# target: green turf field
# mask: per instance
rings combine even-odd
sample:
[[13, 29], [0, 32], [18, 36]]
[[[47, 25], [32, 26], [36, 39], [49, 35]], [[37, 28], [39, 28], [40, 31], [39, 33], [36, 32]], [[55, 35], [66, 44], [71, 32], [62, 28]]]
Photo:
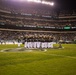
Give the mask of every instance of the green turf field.
[[[38, 50], [37, 51], [35, 50], [31, 52], [0, 52], [0, 75], [76, 75], [76, 45], [74, 44], [63, 44], [65, 45], [61, 45], [65, 48], [63, 49], [47, 49], [47, 51], [46, 52]], [[17, 45], [0, 45], [0, 50], [15, 48], [17, 48]]]

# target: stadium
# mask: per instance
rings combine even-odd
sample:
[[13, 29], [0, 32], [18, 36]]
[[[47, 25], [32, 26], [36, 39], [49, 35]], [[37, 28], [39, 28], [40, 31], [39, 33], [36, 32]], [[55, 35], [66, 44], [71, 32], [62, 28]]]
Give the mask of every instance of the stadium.
[[64, 1], [58, 0], [0, 0], [0, 75], [76, 75], [76, 8], [75, 1], [63, 0]]

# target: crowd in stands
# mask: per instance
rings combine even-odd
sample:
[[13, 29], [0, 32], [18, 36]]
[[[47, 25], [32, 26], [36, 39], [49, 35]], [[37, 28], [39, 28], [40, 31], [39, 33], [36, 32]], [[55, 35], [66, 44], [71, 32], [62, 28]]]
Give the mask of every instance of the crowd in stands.
[[3, 23], [13, 25], [31, 25], [35, 26], [33, 25], [38, 26], [45, 26], [58, 27], [63, 27], [67, 25], [72, 26], [76, 26], [76, 18], [72, 18], [62, 19], [58, 18], [60, 19], [53, 19], [49, 18], [49, 20], [46, 16], [46, 18], [33, 16], [26, 16], [20, 15], [10, 14], [0, 13], [0, 23]]
[[[49, 7], [51, 6], [40, 4], [35, 3], [31, 3], [31, 4], [26, 2], [25, 4], [19, 3], [19, 5], [18, 5], [15, 3], [8, 3], [2, 4], [0, 5], [0, 9], [8, 11], [12, 13], [20, 13], [31, 14], [42, 15], [46, 15], [47, 16], [52, 14], [51, 10], [53, 10]], [[9, 8], [9, 6], [10, 6], [10, 7]]]
[[[28, 25], [35, 26], [44, 26], [59, 27], [63, 27], [67, 25], [72, 27], [75, 26], [76, 28], [76, 10], [68, 11], [69, 10], [65, 11], [66, 10], [62, 11], [54, 11], [53, 7], [47, 6], [49, 5], [36, 4], [32, 3], [20, 4], [19, 5], [16, 3], [11, 4], [7, 3], [3, 4], [0, 3], [0, 24], [2, 25], [7, 24], [8, 26], [8, 24], [12, 26], [13, 25], [25, 25], [23, 26], [27, 25], [30, 26]], [[19, 31], [21, 32], [17, 31], [1, 31], [0, 29], [0, 40], [6, 40], [4, 41], [10, 40], [14, 40], [18, 41], [18, 39], [24, 40], [29, 39], [27, 40], [33, 39], [35, 41], [40, 41], [38, 40], [47, 41], [54, 41], [56, 42], [60, 40], [68, 41], [72, 41], [76, 39], [76, 33], [49, 33], [39, 32], [41, 33], [35, 32], [23, 32]]]
[[18, 39], [26, 41], [44, 41], [42, 42], [47, 41], [48, 43], [48, 41], [50, 42], [55, 41], [53, 42], [58, 42], [59, 40], [68, 41], [72, 41], [76, 40], [76, 33], [56, 33], [50, 32], [52, 33], [48, 32], [44, 33], [45, 32], [32, 32], [18, 31], [10, 31], [4, 30], [0, 30], [0, 41], [3, 40], [3, 41], [7, 41], [11, 40], [14, 41], [18, 41]]
[[52, 16], [76, 16], [76, 10], [59, 10], [55, 9], [52, 7], [48, 5], [41, 4], [37, 3], [27, 3], [29, 2], [22, 3], [10, 2], [6, 2], [4, 3], [0, 3], [0, 10], [3, 10], [7, 12], [14, 13], [26, 14], [39, 15]]
[[[19, 5], [16, 4], [18, 3], [10, 3], [12, 2], [8, 3], [9, 2], [0, 4], [0, 22], [1, 24], [6, 23], [4, 24], [19, 25], [30, 25], [45, 26], [58, 27], [62, 26], [60, 27], [63, 27], [67, 25], [72, 26], [76, 26], [76, 16], [75, 18], [76, 14], [76, 10], [72, 10], [71, 12], [70, 10], [64, 11], [66, 10], [60, 11], [54, 11], [53, 7], [51, 7], [47, 5], [33, 3], [29, 4], [31, 3], [19, 3]], [[67, 18], [65, 17], [70, 16]], [[69, 17], [72, 16], [74, 17]], [[5, 13], [2, 13], [3, 12]], [[61, 18], [62, 17], [64, 18]]]

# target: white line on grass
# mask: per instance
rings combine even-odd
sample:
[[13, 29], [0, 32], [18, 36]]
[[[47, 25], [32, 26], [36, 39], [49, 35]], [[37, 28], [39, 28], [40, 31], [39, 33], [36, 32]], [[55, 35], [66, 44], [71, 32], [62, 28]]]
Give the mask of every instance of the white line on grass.
[[[76, 59], [76, 57], [63, 55], [53, 54], [48, 54], [44, 53], [44, 54], [54, 56], [66, 57], [69, 58]], [[0, 51], [1, 52], [3, 52], [8, 49], [4, 49]], [[20, 49], [18, 48], [10, 48], [13, 49]], [[47, 51], [47, 50], [46, 49], [46, 51]]]
[[[20, 48], [10, 48], [1, 50], [0, 52], [4, 52], [9, 49], [11, 52], [14, 52], [10, 50], [18, 50], [25, 48], [23, 47]], [[32, 52], [32, 50], [28, 50], [27, 48], [26, 52]], [[15, 53], [16, 51], [14, 51]], [[16, 52], [20, 52], [18, 51]], [[25, 51], [24, 50], [24, 52], [25, 52]]]
[[9, 49], [4, 49], [0, 50], [0, 52], [4, 52], [6, 50], [11, 49], [15, 49], [13, 48], [7, 48]]
[[1, 52], [3, 52], [7, 49], [4, 49], [0, 51]]
[[65, 57], [69, 58], [76, 59], [76, 57], [70, 56], [61, 55], [55, 54], [45, 54], [47, 55], [56, 56]]

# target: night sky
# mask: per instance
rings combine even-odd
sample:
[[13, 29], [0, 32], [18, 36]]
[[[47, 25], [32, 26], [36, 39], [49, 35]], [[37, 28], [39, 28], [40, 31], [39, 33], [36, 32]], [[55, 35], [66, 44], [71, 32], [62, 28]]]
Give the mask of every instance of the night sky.
[[56, 2], [56, 7], [60, 9], [67, 9], [71, 10], [72, 9], [76, 9], [76, 0], [54, 0], [55, 4]]

